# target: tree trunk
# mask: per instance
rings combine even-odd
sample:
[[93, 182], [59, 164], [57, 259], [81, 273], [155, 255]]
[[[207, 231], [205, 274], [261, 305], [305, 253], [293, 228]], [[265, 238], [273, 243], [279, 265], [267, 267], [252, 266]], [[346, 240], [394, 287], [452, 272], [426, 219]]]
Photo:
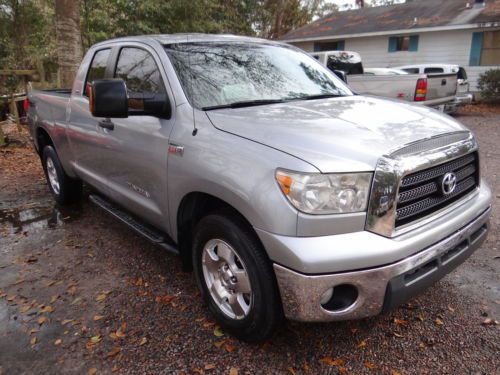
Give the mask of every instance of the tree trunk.
[[81, 41], [80, 20], [80, 0], [55, 0], [56, 20], [56, 30], [57, 48], [59, 69], [60, 83], [63, 88], [71, 88], [74, 79], [82, 58], [83, 52]]

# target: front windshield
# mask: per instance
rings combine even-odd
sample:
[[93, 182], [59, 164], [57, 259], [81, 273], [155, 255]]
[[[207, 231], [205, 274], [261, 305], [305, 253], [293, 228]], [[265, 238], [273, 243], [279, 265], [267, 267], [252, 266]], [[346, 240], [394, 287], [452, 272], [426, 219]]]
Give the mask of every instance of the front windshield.
[[196, 108], [203, 109], [228, 105], [239, 102], [292, 100], [317, 96], [340, 96], [353, 95], [347, 86], [311, 57], [292, 48], [262, 43], [229, 43], [203, 43], [175, 44], [164, 46], [180, 80], [184, 90], [190, 101]]

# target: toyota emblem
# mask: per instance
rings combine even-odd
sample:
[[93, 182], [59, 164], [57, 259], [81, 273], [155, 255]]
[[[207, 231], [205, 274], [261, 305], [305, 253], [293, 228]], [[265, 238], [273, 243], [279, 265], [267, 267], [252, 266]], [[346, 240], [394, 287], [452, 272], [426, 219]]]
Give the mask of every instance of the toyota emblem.
[[442, 193], [445, 195], [448, 195], [454, 192], [456, 188], [457, 184], [457, 178], [455, 174], [456, 173], [451, 172], [444, 174], [441, 184]]

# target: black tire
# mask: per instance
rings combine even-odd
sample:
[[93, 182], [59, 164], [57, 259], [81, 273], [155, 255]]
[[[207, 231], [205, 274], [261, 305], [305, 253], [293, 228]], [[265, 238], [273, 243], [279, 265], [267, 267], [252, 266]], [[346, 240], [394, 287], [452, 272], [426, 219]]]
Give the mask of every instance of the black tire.
[[[55, 150], [52, 146], [44, 146], [42, 154], [42, 164], [49, 188], [54, 198], [58, 204], [65, 205], [75, 203], [81, 199], [82, 191], [82, 182], [79, 180], [71, 178], [65, 173]], [[51, 182], [49, 175], [49, 169], [53, 165], [59, 186], [58, 192]]]
[[[244, 341], [251, 342], [261, 342], [270, 337], [283, 320], [283, 315], [281, 301], [272, 265], [254, 232], [242, 218], [228, 210], [208, 215], [199, 221], [194, 231], [193, 250], [193, 267], [197, 283], [203, 298], [223, 330]], [[205, 245], [212, 239], [221, 239], [233, 248], [245, 266], [251, 286], [253, 299], [247, 315], [241, 319], [236, 319], [228, 317], [215, 302], [208, 289], [203, 272], [202, 255]]]

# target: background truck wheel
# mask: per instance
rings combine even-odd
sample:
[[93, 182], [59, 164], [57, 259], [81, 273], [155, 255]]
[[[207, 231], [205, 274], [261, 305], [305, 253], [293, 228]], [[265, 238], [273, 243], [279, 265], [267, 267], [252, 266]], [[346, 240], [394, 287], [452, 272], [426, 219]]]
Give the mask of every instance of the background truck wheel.
[[218, 322], [225, 331], [242, 340], [250, 342], [260, 342], [270, 337], [282, 320], [283, 316], [280, 297], [271, 263], [255, 235], [245, 222], [235, 214], [225, 212], [208, 215], [196, 225], [193, 243], [193, 266], [197, 283], [205, 301]]
[[58, 204], [64, 205], [77, 202], [81, 198], [82, 190], [82, 181], [70, 178], [64, 171], [57, 155], [53, 147], [51, 146], [45, 146], [42, 155], [42, 163], [49, 188]]

